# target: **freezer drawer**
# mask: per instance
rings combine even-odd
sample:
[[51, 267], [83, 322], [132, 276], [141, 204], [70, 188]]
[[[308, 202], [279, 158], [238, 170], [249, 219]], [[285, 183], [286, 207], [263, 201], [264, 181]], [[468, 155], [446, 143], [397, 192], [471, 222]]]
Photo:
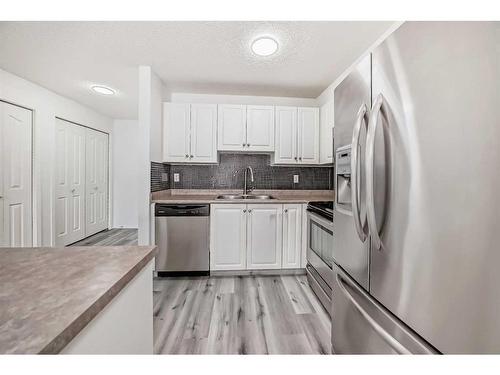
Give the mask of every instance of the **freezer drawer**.
[[335, 354], [429, 354], [438, 353], [434, 349], [391, 314], [371, 297], [351, 278], [336, 265], [334, 265], [333, 299], [332, 328], [332, 349]]

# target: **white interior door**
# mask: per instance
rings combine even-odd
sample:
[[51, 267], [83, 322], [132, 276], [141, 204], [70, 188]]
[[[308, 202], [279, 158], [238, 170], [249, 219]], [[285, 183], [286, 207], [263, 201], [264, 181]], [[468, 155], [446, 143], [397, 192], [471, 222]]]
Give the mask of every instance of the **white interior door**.
[[103, 230], [108, 228], [108, 135], [98, 131], [86, 128], [86, 218], [86, 224], [85, 235], [89, 236]]
[[283, 208], [283, 251], [282, 268], [301, 268], [302, 233], [302, 208], [301, 204], [286, 204]]
[[190, 104], [170, 103], [164, 103], [164, 114], [163, 118], [164, 124], [164, 138], [163, 142], [164, 146], [163, 155], [164, 162], [185, 162], [189, 161], [190, 153], [189, 135], [190, 131]]
[[307, 107], [300, 107], [297, 112], [298, 120], [298, 142], [299, 148], [298, 152], [299, 158], [299, 163], [306, 164], [319, 164], [319, 108]]
[[276, 134], [275, 139], [275, 164], [295, 164], [298, 162], [297, 147], [297, 107], [289, 107], [279, 106], [275, 108], [275, 130]]
[[274, 106], [261, 106], [249, 105], [247, 108], [247, 149], [251, 151], [260, 151], [267, 152], [274, 151], [275, 124], [274, 113]]
[[244, 270], [246, 267], [246, 204], [211, 204], [210, 233], [210, 270]]
[[82, 239], [85, 237], [85, 145], [86, 131], [84, 127], [60, 119], [56, 119], [56, 150], [55, 187], [55, 244], [58, 246], [64, 246]]
[[246, 149], [246, 105], [218, 105], [218, 150], [237, 151], [242, 151]]
[[249, 204], [247, 212], [247, 269], [280, 269], [282, 256], [282, 205], [278, 204]]
[[191, 104], [191, 125], [190, 140], [191, 144], [190, 151], [190, 162], [213, 163], [217, 163], [217, 105], [207, 104]]
[[11, 247], [32, 247], [32, 115], [31, 111], [8, 103], [0, 102], [0, 181], [0, 246]]

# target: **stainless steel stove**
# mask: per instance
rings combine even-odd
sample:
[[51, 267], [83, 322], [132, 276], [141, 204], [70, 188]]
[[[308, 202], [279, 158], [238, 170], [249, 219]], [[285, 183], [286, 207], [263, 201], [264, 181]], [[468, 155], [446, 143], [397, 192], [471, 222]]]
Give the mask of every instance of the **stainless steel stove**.
[[332, 269], [333, 265], [333, 201], [324, 201], [322, 202], [310, 202], [307, 208], [307, 276], [311, 287], [329, 314], [331, 314], [332, 288], [333, 282], [333, 273]]

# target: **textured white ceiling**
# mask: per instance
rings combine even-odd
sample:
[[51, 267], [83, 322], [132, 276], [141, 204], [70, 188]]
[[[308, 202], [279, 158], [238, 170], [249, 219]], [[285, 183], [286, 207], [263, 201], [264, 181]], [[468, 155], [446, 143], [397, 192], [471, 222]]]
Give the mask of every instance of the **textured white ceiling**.
[[[316, 97], [394, 23], [390, 22], [324, 22], [0, 22], [0, 67], [115, 118], [137, 118], [137, 65], [150, 65], [171, 91], [201, 93], [305, 97]], [[280, 44], [278, 54], [265, 58], [254, 56], [250, 50], [250, 42], [261, 35], [272, 35]], [[112, 98], [93, 94], [88, 87], [93, 84], [104, 84], [116, 89], [118, 94]]]

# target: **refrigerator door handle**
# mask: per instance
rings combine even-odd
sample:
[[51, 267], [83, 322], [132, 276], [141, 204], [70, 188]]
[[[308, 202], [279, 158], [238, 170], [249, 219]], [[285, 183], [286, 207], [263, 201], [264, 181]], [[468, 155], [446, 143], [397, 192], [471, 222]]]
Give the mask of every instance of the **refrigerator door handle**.
[[361, 223], [359, 201], [359, 159], [359, 151], [360, 147], [359, 142], [362, 124], [364, 124], [366, 129], [368, 122], [368, 110], [366, 104], [363, 104], [359, 109], [354, 127], [352, 138], [351, 151], [351, 194], [352, 212], [356, 230], [359, 238], [363, 244], [366, 240], [367, 236], [364, 229], [364, 224]]
[[379, 116], [381, 112], [387, 119], [387, 106], [383, 95], [379, 94], [373, 104], [368, 126], [366, 145], [366, 194], [367, 216], [368, 227], [372, 242], [376, 249], [381, 249], [381, 241], [379, 232], [377, 225], [375, 212], [374, 191], [374, 159], [375, 137]]
[[346, 289], [351, 287], [348, 282], [343, 279], [338, 273], [336, 279], [338, 285], [343, 293], [361, 315], [369, 324], [377, 334], [399, 354], [411, 354], [411, 352], [406, 348], [397, 340], [392, 336], [380, 325], [366, 312], [360, 304], [351, 293]]

